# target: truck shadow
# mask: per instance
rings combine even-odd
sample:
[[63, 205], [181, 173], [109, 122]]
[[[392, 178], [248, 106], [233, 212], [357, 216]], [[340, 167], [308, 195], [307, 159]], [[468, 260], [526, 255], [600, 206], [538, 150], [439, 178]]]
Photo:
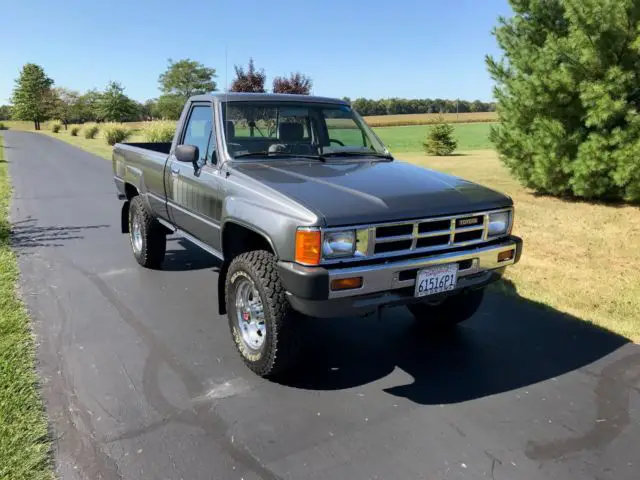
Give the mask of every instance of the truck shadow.
[[181, 238], [177, 237], [167, 237], [167, 248], [164, 261], [161, 268], [164, 271], [188, 271], [208, 269], [219, 269], [222, 263], [212, 255], [206, 252], [200, 248]]
[[437, 333], [417, 323], [405, 308], [395, 308], [384, 313], [379, 321], [374, 318], [350, 318], [331, 320], [310, 320], [304, 328], [308, 347], [300, 363], [305, 366], [293, 372], [280, 383], [291, 387], [318, 390], [338, 390], [364, 385], [385, 377], [398, 367], [413, 378], [413, 382], [386, 388], [387, 393], [425, 405], [457, 403], [512, 390], [556, 377], [589, 364], [617, 350], [630, 341], [623, 337], [543, 305], [518, 296], [514, 284], [505, 280], [501, 287], [510, 293], [497, 293], [495, 288], [487, 294], [482, 307], [471, 320], [447, 333]]

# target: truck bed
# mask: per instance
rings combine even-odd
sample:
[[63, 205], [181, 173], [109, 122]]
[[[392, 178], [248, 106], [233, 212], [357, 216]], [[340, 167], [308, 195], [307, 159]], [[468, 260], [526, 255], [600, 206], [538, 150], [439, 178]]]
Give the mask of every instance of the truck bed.
[[143, 142], [133, 142], [129, 143], [122, 143], [122, 145], [125, 145], [139, 148], [149, 150], [160, 153], [169, 154], [171, 147], [171, 143], [165, 143]]

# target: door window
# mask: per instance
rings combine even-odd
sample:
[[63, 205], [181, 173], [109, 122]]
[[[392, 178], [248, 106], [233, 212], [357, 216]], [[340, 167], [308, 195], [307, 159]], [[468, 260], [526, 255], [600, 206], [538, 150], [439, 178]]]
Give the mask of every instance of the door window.
[[215, 137], [213, 129], [213, 114], [211, 105], [197, 105], [192, 108], [186, 127], [182, 143], [186, 145], [193, 145], [198, 147], [201, 162], [215, 163]]

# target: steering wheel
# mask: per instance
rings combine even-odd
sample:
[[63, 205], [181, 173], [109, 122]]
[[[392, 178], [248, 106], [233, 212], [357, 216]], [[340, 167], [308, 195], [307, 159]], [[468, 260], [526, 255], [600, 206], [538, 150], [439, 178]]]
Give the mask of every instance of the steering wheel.
[[332, 139], [330, 137], [329, 142], [331, 142], [329, 143], [334, 142], [340, 145], [341, 146], [345, 146], [343, 142], [339, 141], [340, 140]]

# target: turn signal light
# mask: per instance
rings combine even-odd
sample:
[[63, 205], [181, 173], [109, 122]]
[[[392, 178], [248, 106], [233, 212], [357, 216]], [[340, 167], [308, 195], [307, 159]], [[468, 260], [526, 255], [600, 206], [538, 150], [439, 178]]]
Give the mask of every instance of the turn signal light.
[[321, 234], [319, 230], [315, 229], [298, 229], [296, 233], [295, 260], [298, 263], [306, 265], [317, 265], [320, 263], [321, 255]]
[[498, 262], [502, 262], [510, 260], [514, 258], [514, 250], [511, 250], [499, 253], [497, 258]]
[[361, 287], [363, 282], [361, 277], [350, 277], [352, 278], [335, 279], [331, 281], [331, 290], [336, 291], [341, 290], [356, 289]]

